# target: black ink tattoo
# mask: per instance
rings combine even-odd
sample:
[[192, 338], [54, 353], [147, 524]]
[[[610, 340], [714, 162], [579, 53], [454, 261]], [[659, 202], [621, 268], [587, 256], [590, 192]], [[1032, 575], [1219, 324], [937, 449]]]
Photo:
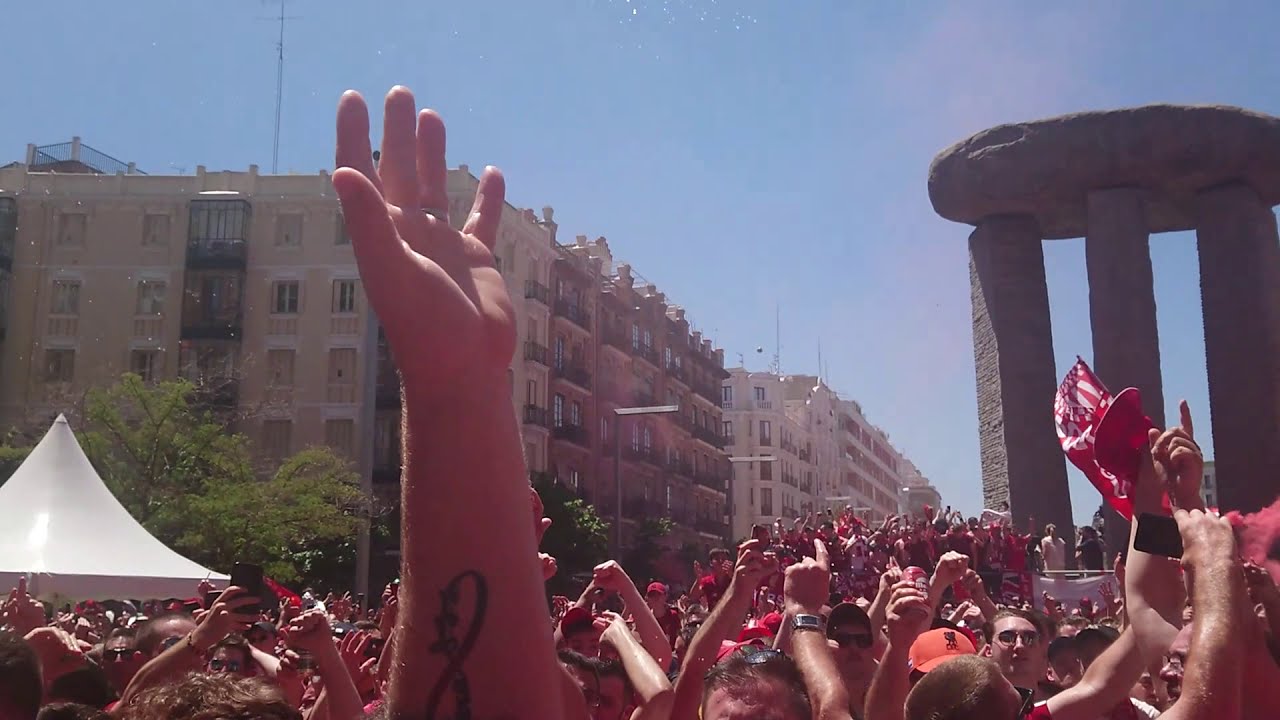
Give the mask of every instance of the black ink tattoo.
[[[480, 573], [468, 570], [458, 575], [440, 591], [441, 609], [435, 620], [437, 640], [428, 648], [432, 654], [443, 655], [449, 662], [434, 686], [428, 699], [426, 718], [435, 718], [448, 689], [452, 688], [455, 708], [453, 718], [457, 720], [471, 720], [472, 715], [470, 686], [462, 666], [474, 647], [484, 622], [487, 606], [487, 582]], [[474, 607], [471, 613], [471, 621], [460, 639], [456, 635], [461, 619], [458, 606], [462, 598], [462, 590], [469, 579], [473, 583]]]

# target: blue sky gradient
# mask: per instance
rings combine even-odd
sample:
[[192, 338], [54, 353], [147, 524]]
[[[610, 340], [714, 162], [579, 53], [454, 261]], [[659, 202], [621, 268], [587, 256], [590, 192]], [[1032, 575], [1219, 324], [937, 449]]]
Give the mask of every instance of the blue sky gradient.
[[[1069, 112], [1156, 102], [1228, 103], [1280, 115], [1280, 64], [1274, 61], [1280, 5], [1262, 1], [1233, 3], [1230, 10], [1193, 2], [1076, 2], [1045, 10], [1021, 1], [888, 3], [729, 0], [514, 0], [450, 3], [289, 0], [281, 168], [311, 173], [332, 164], [333, 109], [344, 88], [360, 89], [378, 106], [386, 88], [401, 82], [442, 113], [450, 129], [450, 164], [497, 164], [506, 171], [511, 202], [520, 206], [554, 205], [563, 235], [600, 235], [725, 348], [727, 361], [763, 370], [774, 349], [774, 306], [781, 306], [783, 369], [815, 373], [820, 342], [833, 387], [859, 401], [952, 503], [972, 513], [981, 506], [965, 228], [937, 218], [926, 199], [927, 167], [937, 150], [990, 125]], [[278, 3], [48, 0], [6, 6], [8, 32], [0, 51], [7, 72], [0, 161], [20, 159], [26, 143], [57, 143], [79, 134], [85, 142], [153, 173], [271, 166]], [[1185, 396], [1209, 428], [1194, 236], [1173, 234], [1152, 238], [1167, 413]], [[1082, 240], [1046, 244], [1058, 374], [1091, 349]], [[1100, 499], [1073, 470], [1072, 493], [1077, 523], [1087, 522]]]

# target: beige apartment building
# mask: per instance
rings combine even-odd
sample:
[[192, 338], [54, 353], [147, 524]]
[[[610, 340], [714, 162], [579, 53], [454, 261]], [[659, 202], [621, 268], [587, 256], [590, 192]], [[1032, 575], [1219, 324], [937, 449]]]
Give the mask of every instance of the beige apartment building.
[[732, 465], [731, 508], [732, 535], [745, 538], [752, 525], [802, 517], [809, 512], [838, 512], [850, 504], [860, 516], [873, 522], [900, 511], [901, 473], [909, 461], [890, 443], [885, 433], [867, 420], [857, 402], [841, 398], [815, 375], [780, 375], [733, 367], [722, 387], [723, 433], [731, 444]]
[[926, 506], [940, 511], [944, 509], [941, 496], [939, 492], [910, 460], [905, 459], [901, 467], [902, 490], [902, 512], [906, 512], [915, 517], [924, 517]]
[[[209, 171], [201, 165], [193, 175], [149, 176], [76, 140], [27, 150], [25, 161], [0, 168], [0, 427], [40, 432], [59, 411], [74, 417], [84, 393], [132, 371], [149, 380], [183, 377], [195, 382], [201, 403], [236, 411], [237, 425], [264, 458], [281, 458], [309, 446], [328, 445], [350, 459], [373, 489], [393, 498], [399, 475], [399, 381], [365, 298], [329, 174], [262, 176], [255, 165], [244, 171]], [[557, 253], [550, 207], [539, 221], [531, 210], [506, 207], [494, 255], [512, 293], [521, 338], [539, 335], [549, 322], [549, 277]], [[546, 387], [549, 371], [518, 353], [509, 370], [513, 411], [524, 412], [526, 402], [516, 388]], [[451, 215], [459, 225], [467, 215], [479, 180], [463, 166], [449, 173]], [[546, 469], [548, 429], [525, 423], [526, 456], [532, 471]]]

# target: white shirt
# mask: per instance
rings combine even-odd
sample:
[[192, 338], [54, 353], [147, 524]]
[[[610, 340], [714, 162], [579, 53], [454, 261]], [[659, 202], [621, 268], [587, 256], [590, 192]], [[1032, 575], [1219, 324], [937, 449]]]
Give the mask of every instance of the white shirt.
[[1058, 571], [1065, 570], [1065, 542], [1061, 538], [1053, 537], [1043, 537], [1040, 544], [1045, 567], [1046, 571]]

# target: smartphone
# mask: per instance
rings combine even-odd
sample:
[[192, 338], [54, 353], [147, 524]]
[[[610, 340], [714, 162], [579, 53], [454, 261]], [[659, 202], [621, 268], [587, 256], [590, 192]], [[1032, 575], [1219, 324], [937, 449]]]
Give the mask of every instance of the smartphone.
[[222, 591], [216, 590], [206, 592], [203, 601], [204, 609], [207, 610], [211, 609], [213, 605], [221, 594]]
[[251, 615], [255, 615], [261, 612], [263, 592], [263, 572], [261, 566], [247, 563], [236, 562], [233, 567], [230, 577], [230, 584], [242, 588], [246, 591], [246, 596], [254, 598], [256, 602], [250, 605], [240, 608], [238, 612]]
[[375, 659], [380, 657], [384, 642], [382, 638], [371, 638], [366, 648], [365, 657], [367, 659]]
[[1134, 549], [1147, 553], [1172, 558], [1181, 558], [1183, 551], [1182, 539], [1176, 521], [1172, 517], [1147, 513], [1139, 515], [1134, 542]]
[[356, 607], [362, 614], [366, 607], [366, 597], [365, 593], [357, 593], [356, 598]]

